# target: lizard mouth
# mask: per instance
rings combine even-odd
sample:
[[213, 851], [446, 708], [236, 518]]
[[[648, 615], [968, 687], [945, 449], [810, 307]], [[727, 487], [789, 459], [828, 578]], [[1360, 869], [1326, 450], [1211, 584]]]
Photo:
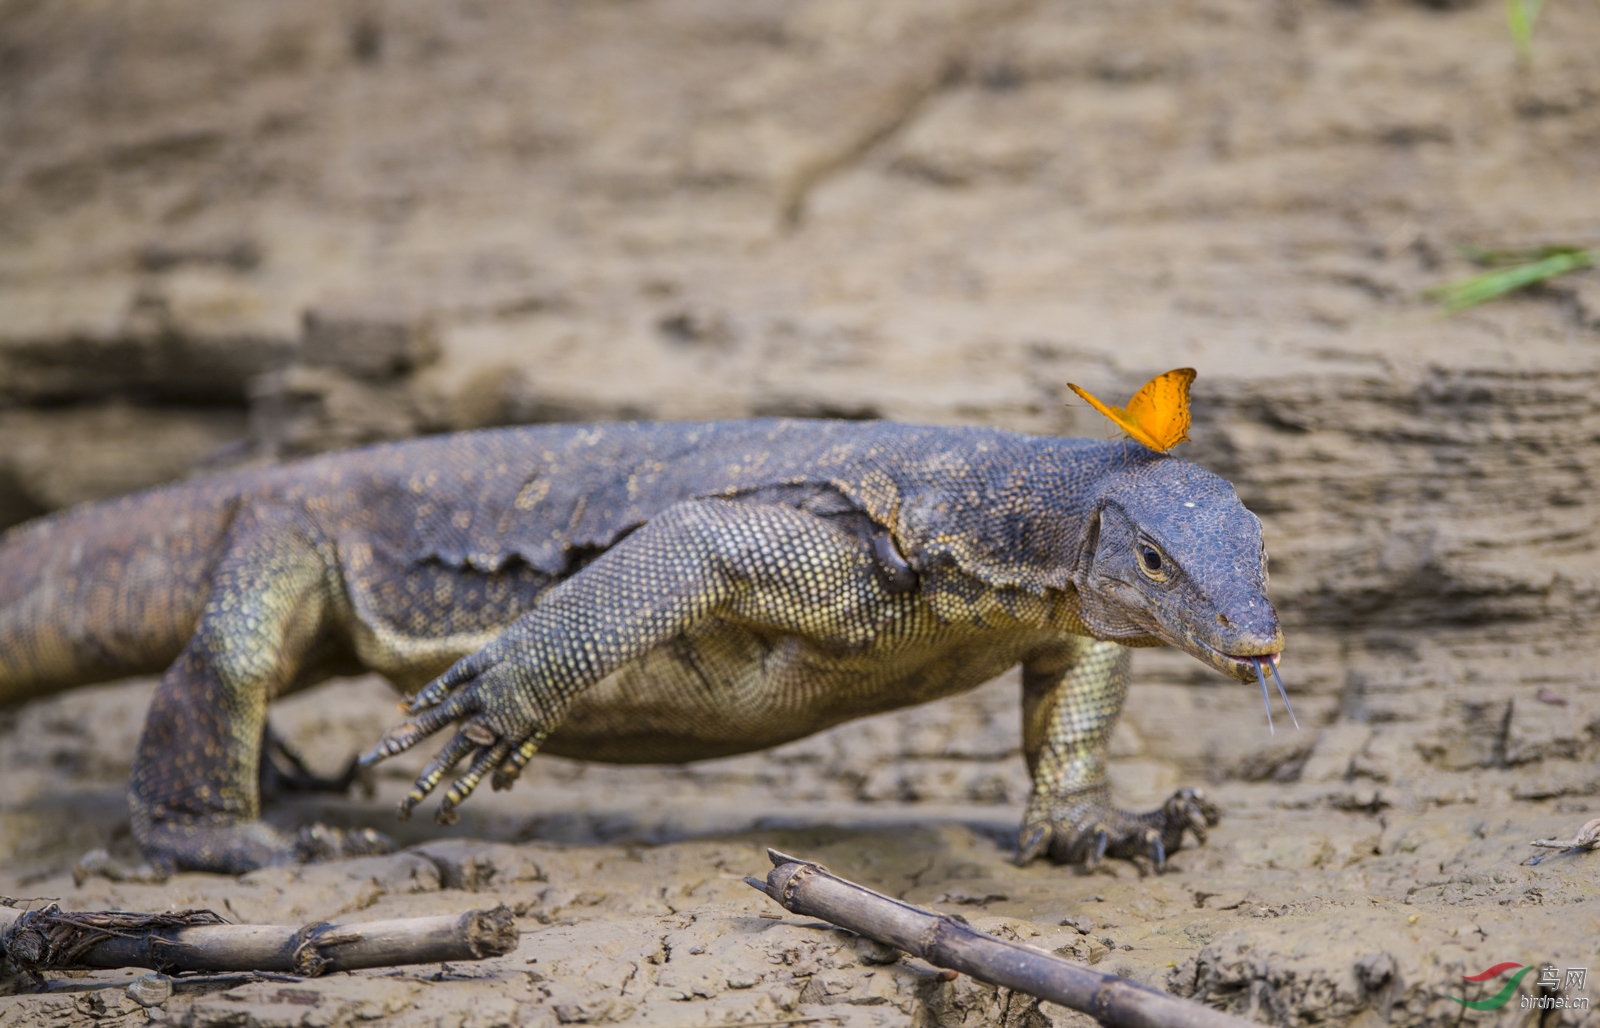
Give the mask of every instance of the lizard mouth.
[[1233, 662], [1244, 670], [1252, 678], [1261, 661], [1269, 661], [1271, 669], [1275, 671], [1281, 657], [1281, 651], [1268, 653], [1248, 655], [1222, 653], [1225, 659]]
[[1246, 682], [1253, 678], [1260, 682], [1269, 730], [1275, 735], [1266, 676], [1270, 672], [1285, 706], [1297, 731], [1299, 726], [1278, 670], [1282, 650], [1256, 654], [1237, 654], [1224, 652], [1198, 639], [1190, 639], [1210, 657], [1212, 665]]
[[1252, 654], [1226, 652], [1188, 633], [1184, 633], [1187, 637], [1187, 642], [1195, 649], [1202, 652], [1194, 654], [1218, 670], [1244, 681], [1255, 679], [1259, 661], [1269, 661], [1271, 668], [1275, 670], [1281, 656], [1281, 650], [1273, 650]]

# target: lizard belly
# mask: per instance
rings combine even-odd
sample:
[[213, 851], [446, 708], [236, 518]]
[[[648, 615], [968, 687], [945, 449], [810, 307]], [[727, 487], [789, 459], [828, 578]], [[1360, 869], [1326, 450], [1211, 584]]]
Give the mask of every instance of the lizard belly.
[[842, 651], [793, 635], [769, 635], [743, 625], [724, 621], [708, 629], [672, 640], [584, 691], [541, 749], [549, 754], [619, 763], [673, 763], [753, 751], [796, 739], [850, 719], [917, 704], [974, 688], [1010, 668], [1041, 638], [1037, 631], [965, 629], [939, 625], [926, 636], [873, 644], [858, 652]]

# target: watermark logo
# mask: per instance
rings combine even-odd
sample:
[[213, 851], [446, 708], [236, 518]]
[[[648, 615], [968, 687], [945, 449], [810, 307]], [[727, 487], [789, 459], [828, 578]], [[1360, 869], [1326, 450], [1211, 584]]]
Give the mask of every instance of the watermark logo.
[[[1480, 1000], [1470, 1000], [1454, 997], [1449, 998], [1466, 1008], [1483, 1011], [1496, 1010], [1507, 1004], [1520, 982], [1535, 967], [1507, 961], [1498, 963], [1475, 975], [1462, 976], [1465, 982], [1481, 983], [1490, 981], [1509, 971], [1516, 971], [1492, 997]], [[1587, 968], [1560, 969], [1552, 965], [1546, 965], [1540, 969], [1537, 987], [1542, 990], [1582, 991], [1585, 987]], [[1542, 995], [1538, 996], [1521, 996], [1519, 1005], [1521, 1009], [1588, 1009], [1588, 998], [1583, 996], [1561, 995]]]
[[1494, 996], [1484, 1000], [1471, 1001], [1455, 997], [1448, 997], [1465, 1007], [1476, 1010], [1494, 1010], [1506, 1005], [1522, 978], [1534, 968], [1514, 962], [1501, 962], [1476, 975], [1462, 976], [1465, 981], [1476, 983], [1488, 981], [1512, 969], [1519, 969]]

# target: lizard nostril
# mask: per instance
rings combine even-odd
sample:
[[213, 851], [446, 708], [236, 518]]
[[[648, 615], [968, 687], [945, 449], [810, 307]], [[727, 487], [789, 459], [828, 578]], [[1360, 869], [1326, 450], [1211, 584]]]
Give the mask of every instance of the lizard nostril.
[[1216, 617], [1216, 623], [1220, 626], [1226, 628], [1231, 627], [1232, 623], [1225, 614], [1219, 614]]

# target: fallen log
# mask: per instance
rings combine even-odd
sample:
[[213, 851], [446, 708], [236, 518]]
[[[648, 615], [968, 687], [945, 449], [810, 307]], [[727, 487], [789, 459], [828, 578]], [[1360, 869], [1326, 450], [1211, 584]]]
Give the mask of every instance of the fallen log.
[[958, 971], [985, 982], [1019, 991], [1086, 1013], [1113, 1028], [1248, 1028], [1253, 1022], [1111, 975], [1100, 973], [1045, 951], [983, 934], [956, 916], [935, 913], [878, 893], [833, 874], [820, 865], [768, 849], [774, 867], [764, 880], [746, 876], [745, 881], [794, 913], [816, 917], [921, 958], [934, 966]]
[[31, 975], [47, 971], [142, 967], [164, 973], [279, 972], [305, 977], [375, 967], [483, 959], [507, 954], [516, 948], [520, 936], [510, 910], [503, 905], [490, 910], [473, 910], [459, 914], [337, 925], [320, 922], [299, 927], [230, 924], [210, 910], [154, 914], [111, 911], [71, 912], [53, 904], [27, 912], [0, 905], [0, 964]]

